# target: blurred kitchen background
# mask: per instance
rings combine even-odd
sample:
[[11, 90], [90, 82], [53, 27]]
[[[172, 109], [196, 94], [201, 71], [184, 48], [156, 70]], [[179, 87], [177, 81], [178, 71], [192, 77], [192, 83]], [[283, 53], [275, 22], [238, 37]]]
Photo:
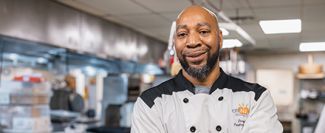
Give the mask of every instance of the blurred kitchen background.
[[68, 132], [76, 133], [87, 132], [128, 133], [130, 130], [133, 105], [137, 98], [143, 91], [168, 79], [179, 70], [179, 66], [175, 63], [174, 52], [171, 38], [174, 28], [173, 24], [179, 12], [184, 8], [193, 4], [203, 5], [217, 14], [224, 38], [220, 65], [227, 74], [252, 82], [256, 82], [268, 88], [271, 92], [277, 106], [279, 118], [284, 127], [284, 133], [312, 133], [317, 126], [325, 101], [325, 77], [324, 73], [325, 55], [325, 0], [0, 0], [0, 132], [16, 133], [21, 132], [27, 133]]

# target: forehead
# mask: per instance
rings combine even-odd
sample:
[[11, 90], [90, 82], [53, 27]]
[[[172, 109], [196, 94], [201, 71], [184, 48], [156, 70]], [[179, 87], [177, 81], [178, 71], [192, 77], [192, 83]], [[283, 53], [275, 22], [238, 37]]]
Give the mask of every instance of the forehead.
[[215, 17], [210, 12], [205, 9], [201, 7], [190, 7], [181, 12], [181, 13], [178, 17], [176, 23], [178, 25], [192, 25], [190, 24], [197, 25], [199, 23], [209, 24], [210, 26], [215, 27], [217, 25], [217, 21]]

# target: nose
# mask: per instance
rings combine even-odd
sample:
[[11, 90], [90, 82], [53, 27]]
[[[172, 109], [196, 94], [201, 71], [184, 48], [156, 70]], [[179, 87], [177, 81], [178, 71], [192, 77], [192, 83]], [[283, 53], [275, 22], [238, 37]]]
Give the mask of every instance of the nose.
[[200, 37], [197, 33], [190, 33], [187, 39], [186, 46], [186, 47], [191, 48], [195, 48], [201, 46], [201, 42]]

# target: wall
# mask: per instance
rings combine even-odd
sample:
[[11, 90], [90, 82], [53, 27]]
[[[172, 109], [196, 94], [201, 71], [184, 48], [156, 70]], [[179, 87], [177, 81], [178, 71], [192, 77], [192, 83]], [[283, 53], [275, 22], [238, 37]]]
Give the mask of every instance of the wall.
[[163, 56], [163, 52], [167, 47], [166, 43], [157, 40], [125, 27], [119, 25], [79, 11], [50, 0], [0, 0], [0, 34], [32, 41], [45, 43], [82, 52], [89, 53], [104, 58], [115, 58], [138, 61], [142, 63], [155, 63]]

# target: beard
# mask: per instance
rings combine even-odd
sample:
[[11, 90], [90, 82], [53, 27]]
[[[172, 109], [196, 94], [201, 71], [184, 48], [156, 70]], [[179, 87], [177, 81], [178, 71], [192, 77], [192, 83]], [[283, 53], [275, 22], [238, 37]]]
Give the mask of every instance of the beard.
[[211, 54], [210, 55], [210, 51], [207, 52], [208, 56], [206, 63], [202, 67], [196, 68], [198, 67], [191, 67], [186, 59], [185, 55], [182, 55], [182, 58], [178, 57], [181, 65], [186, 72], [191, 76], [195, 78], [200, 81], [204, 81], [208, 76], [216, 64], [218, 60], [219, 54], [219, 49], [218, 47], [217, 51]]

